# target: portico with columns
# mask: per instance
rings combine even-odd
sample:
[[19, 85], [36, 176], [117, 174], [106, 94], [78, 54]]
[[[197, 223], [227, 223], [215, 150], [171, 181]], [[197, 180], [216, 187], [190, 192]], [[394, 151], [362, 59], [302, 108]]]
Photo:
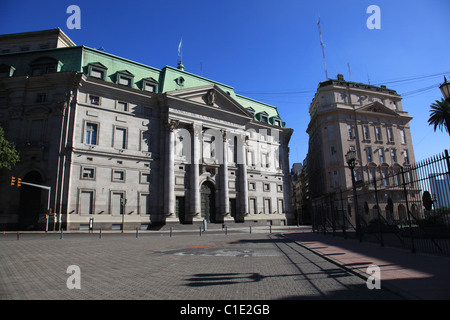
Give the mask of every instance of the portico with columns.
[[[164, 198], [164, 223], [192, 223], [206, 220], [212, 223], [256, 221], [266, 224], [287, 224], [290, 205], [289, 187], [285, 180], [288, 175], [287, 146], [282, 146], [289, 141], [291, 129], [270, 128], [253, 121], [253, 115], [215, 85], [168, 92], [164, 100], [168, 109], [164, 135], [167, 142], [163, 161], [165, 161], [163, 180]], [[262, 160], [262, 151], [267, 159]]]

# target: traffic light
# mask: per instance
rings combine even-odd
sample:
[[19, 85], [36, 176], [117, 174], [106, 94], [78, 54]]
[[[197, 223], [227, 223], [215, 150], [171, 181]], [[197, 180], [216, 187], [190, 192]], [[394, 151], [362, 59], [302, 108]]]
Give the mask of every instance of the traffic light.
[[13, 186], [16, 184], [16, 178], [15, 177], [11, 177], [11, 181], [10, 185]]
[[22, 179], [21, 178], [17, 178], [17, 187], [20, 187], [22, 182]]

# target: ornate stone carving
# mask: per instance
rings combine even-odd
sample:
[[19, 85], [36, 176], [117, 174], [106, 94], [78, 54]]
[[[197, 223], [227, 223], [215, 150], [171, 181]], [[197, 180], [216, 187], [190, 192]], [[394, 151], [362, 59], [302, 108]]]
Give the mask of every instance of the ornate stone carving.
[[211, 106], [216, 102], [216, 94], [215, 90], [211, 89], [213, 90], [209, 90], [207, 94], [206, 101], [207, 99], [207, 104]]
[[173, 132], [177, 127], [178, 129], [179, 124], [179, 120], [168, 119], [168, 120], [165, 124], [166, 128], [171, 132]]

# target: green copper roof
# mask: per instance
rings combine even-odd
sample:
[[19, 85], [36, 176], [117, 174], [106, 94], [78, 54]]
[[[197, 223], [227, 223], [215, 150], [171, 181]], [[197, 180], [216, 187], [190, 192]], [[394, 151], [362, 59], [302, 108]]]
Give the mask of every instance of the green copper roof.
[[46, 57], [57, 60], [61, 67], [59, 72], [70, 71], [82, 72], [88, 75], [88, 70], [90, 65], [103, 67], [106, 69], [104, 81], [116, 83], [118, 73], [134, 77], [130, 87], [135, 89], [142, 90], [142, 79], [153, 79], [158, 82], [158, 87], [157, 92], [162, 93], [182, 89], [191, 88], [213, 84], [217, 86], [227, 93], [240, 104], [254, 113], [255, 119], [261, 121], [263, 115], [267, 118], [269, 124], [275, 124], [275, 120], [280, 120], [280, 125], [284, 127], [276, 107], [236, 94], [233, 87], [172, 67], [166, 66], [161, 69], [155, 68], [108, 53], [84, 46], [67, 47], [23, 52], [18, 52], [7, 54], [0, 54], [0, 64], [6, 64], [15, 68], [14, 76], [23, 76], [31, 74], [31, 64], [39, 58]]

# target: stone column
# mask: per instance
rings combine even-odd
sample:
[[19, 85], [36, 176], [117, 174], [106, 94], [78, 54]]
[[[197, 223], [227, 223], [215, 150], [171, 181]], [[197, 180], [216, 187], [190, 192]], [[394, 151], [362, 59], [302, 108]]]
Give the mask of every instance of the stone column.
[[192, 144], [193, 148], [192, 150], [191, 167], [191, 179], [190, 183], [191, 203], [190, 207], [192, 216], [200, 215], [201, 208], [200, 207], [200, 192], [199, 179], [200, 149], [202, 136], [201, 132], [202, 126], [193, 123], [191, 127]]
[[246, 159], [246, 147], [247, 143], [246, 138], [248, 137], [244, 134], [239, 136], [238, 142], [238, 146], [237, 150], [238, 152], [237, 163], [239, 170], [240, 192], [240, 207], [239, 212], [244, 216], [249, 213], [248, 190], [247, 168]]
[[168, 119], [166, 124], [166, 128], [168, 132], [168, 144], [166, 147], [166, 174], [164, 178], [164, 184], [165, 188], [164, 197], [164, 213], [166, 216], [170, 216], [174, 215], [175, 211], [175, 183], [174, 162], [175, 150], [174, 146], [175, 140], [175, 134], [174, 130], [179, 126], [179, 120]]
[[228, 153], [228, 143], [225, 130], [221, 130], [223, 138], [223, 153], [222, 176], [222, 204], [221, 209], [222, 207], [222, 213], [224, 217], [230, 214], [229, 206], [229, 197], [228, 174], [228, 159], [227, 161]]

